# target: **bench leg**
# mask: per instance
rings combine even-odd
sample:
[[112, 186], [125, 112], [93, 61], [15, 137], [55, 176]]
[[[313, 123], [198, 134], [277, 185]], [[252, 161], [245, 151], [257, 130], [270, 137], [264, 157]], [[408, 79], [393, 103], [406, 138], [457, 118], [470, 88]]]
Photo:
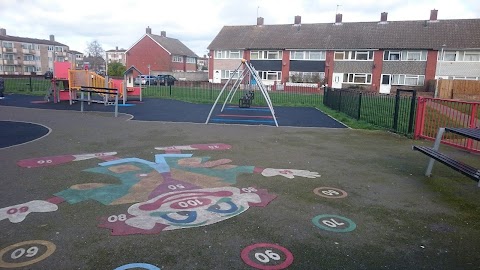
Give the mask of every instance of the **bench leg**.
[[[441, 143], [442, 138], [445, 131], [445, 129], [443, 128], [439, 128], [435, 141], [433, 148], [437, 152]], [[435, 160], [436, 159], [430, 158], [430, 160], [425, 173], [426, 176], [430, 176], [432, 171]]]

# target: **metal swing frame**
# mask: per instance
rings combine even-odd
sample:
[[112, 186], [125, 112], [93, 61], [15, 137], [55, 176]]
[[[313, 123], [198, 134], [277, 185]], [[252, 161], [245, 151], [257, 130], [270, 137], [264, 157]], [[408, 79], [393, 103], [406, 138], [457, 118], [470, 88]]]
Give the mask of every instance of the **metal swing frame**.
[[231, 102], [236, 92], [244, 80], [247, 76], [254, 79], [260, 91], [264, 97], [266, 101], [275, 123], [275, 126], [278, 127], [278, 124], [270, 97], [266, 88], [254, 67], [247, 61], [242, 59], [241, 63], [230, 76], [217, 97], [212, 107], [206, 120], [205, 124], [208, 124], [212, 113], [220, 98], [235, 75], [238, 74], [238, 76], [236, 80], [230, 89], [220, 111], [223, 112], [223, 111], [227, 102], [229, 101]]

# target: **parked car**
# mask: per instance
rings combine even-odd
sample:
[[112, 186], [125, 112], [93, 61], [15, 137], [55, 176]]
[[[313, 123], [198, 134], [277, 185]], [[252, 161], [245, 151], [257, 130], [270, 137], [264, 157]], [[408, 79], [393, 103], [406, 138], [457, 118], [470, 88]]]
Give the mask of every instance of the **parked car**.
[[177, 80], [174, 76], [170, 75], [158, 75], [157, 77], [157, 81], [159, 85], [165, 85], [167, 86], [174, 85]]
[[156, 76], [148, 75], [141, 75], [136, 77], [134, 83], [137, 85], [157, 85], [157, 78]]

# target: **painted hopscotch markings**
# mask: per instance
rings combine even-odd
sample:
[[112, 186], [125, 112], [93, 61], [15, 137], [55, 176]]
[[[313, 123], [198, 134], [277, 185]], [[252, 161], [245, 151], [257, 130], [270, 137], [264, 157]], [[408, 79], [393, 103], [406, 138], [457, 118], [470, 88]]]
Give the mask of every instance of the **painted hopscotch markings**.
[[116, 268], [113, 270], [122, 270], [135, 269], [142, 268], [140, 269], [153, 270], [160, 270], [160, 268], [156, 266], [150, 264], [144, 263], [130, 263]]
[[344, 198], [348, 195], [346, 191], [337, 188], [329, 187], [317, 187], [319, 188], [315, 188], [313, 192], [318, 195], [322, 197], [329, 198], [333, 199]]
[[274, 121], [272, 120], [256, 120], [238, 119], [226, 119], [218, 118], [214, 118], [210, 120], [214, 122], [237, 122], [254, 123], [274, 123]]
[[51, 242], [42, 240], [32, 240], [18, 243], [11, 245], [1, 250], [0, 251], [0, 268], [15, 268], [27, 266], [36, 263], [45, 259], [55, 252], [56, 248], [55, 244]]
[[281, 269], [285, 269], [293, 263], [294, 258], [292, 253], [287, 249], [283, 247], [276, 244], [266, 243], [259, 243], [248, 246], [242, 250], [241, 255], [242, 260], [248, 265], [255, 268], [265, 270]]
[[117, 154], [117, 152], [103, 152], [99, 153], [80, 154], [76, 155], [65, 155], [46, 157], [34, 158], [21, 160], [17, 162], [17, 165], [21, 167], [32, 168], [39, 167], [52, 166], [67, 163], [74, 161], [78, 161], [90, 159], [95, 158], [99, 158], [101, 159], [109, 156], [113, 156]]
[[219, 117], [237, 117], [254, 118], [264, 118], [273, 119], [273, 116], [260, 116], [244, 115], [227, 114], [220, 114], [216, 116]]
[[334, 232], [350, 232], [356, 229], [356, 224], [351, 220], [345, 217], [340, 216], [336, 215], [326, 214], [322, 214], [324, 215], [319, 215], [313, 218], [312, 221], [314, 225], [321, 229]]

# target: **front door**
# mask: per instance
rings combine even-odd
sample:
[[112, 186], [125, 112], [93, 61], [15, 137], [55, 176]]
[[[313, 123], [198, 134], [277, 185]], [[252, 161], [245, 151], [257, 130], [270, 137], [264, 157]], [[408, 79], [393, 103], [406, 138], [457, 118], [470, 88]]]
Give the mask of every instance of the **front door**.
[[213, 75], [213, 83], [221, 83], [221, 71], [219, 70], [214, 70]]
[[391, 88], [391, 74], [382, 74], [381, 77], [381, 82], [380, 86], [379, 93], [386, 94], [390, 94]]
[[333, 88], [342, 88], [343, 78], [343, 73], [333, 73], [332, 89]]

